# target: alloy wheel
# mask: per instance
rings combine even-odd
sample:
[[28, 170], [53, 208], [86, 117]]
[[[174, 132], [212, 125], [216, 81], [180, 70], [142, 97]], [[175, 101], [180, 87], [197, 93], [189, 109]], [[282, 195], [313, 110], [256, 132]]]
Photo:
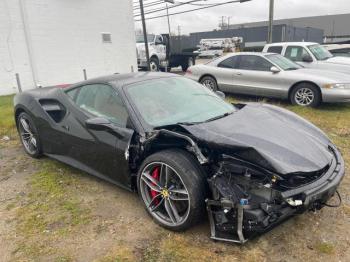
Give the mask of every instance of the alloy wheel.
[[181, 178], [175, 170], [170, 166], [161, 162], [154, 162], [147, 165], [142, 171], [140, 179], [140, 193], [145, 204], [151, 215], [161, 223], [170, 226], [178, 226], [185, 222], [188, 216], [190, 209], [190, 200], [188, 191]]
[[314, 91], [309, 88], [303, 87], [305, 88], [300, 88], [295, 94], [295, 100], [298, 105], [304, 106], [308, 106], [312, 104], [314, 100], [315, 96]]
[[213, 80], [209, 79], [204, 79], [206, 80], [202, 81], [202, 84], [206, 87], [213, 91], [215, 90], [215, 82], [214, 84]]
[[24, 117], [20, 117], [18, 127], [19, 125], [19, 132], [21, 139], [22, 142], [25, 148], [29, 154], [35, 154], [38, 150], [37, 142], [37, 138], [35, 133], [33, 130], [33, 128], [31, 128], [29, 120]]

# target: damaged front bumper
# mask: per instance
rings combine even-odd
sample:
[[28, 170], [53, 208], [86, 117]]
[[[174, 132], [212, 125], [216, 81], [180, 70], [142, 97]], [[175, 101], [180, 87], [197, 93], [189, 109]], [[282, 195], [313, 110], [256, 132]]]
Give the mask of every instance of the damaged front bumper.
[[211, 238], [215, 240], [234, 242], [244, 244], [248, 239], [268, 231], [285, 220], [296, 214], [300, 214], [308, 210], [317, 210], [322, 208], [325, 204], [335, 193], [339, 185], [345, 174], [344, 162], [338, 150], [332, 147], [330, 147], [334, 157], [332, 162], [324, 173], [317, 179], [309, 183], [287, 190], [283, 190], [276, 185], [273, 177], [272, 183], [267, 183], [265, 179], [260, 178], [262, 171], [252, 172], [247, 169], [236, 173], [231, 173], [232, 169], [237, 169], [237, 165], [233, 164], [229, 168], [227, 162], [222, 163], [221, 167], [217, 173], [212, 177], [208, 179], [209, 185], [212, 192], [212, 199], [207, 199], [206, 201], [211, 230]]

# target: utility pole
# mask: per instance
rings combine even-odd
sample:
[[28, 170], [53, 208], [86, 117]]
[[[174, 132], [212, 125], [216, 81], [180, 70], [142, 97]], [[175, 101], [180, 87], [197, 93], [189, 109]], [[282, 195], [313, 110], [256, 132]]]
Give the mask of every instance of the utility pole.
[[141, 15], [142, 24], [143, 30], [143, 34], [144, 38], [145, 48], [147, 63], [147, 71], [150, 71], [150, 61], [149, 54], [148, 41], [147, 37], [146, 24], [145, 20], [144, 11], [143, 0], [139, 0]]
[[273, 38], [273, 25], [274, 9], [274, 0], [270, 0], [269, 9], [269, 17], [268, 34], [268, 41], [266, 42], [271, 43], [272, 43], [273, 39], [272, 36]]
[[230, 22], [231, 16], [228, 16], [227, 19], [228, 20], [227, 29], [230, 29]]
[[168, 4], [166, 4], [166, 9], [167, 17], [168, 27], [169, 39], [171, 36], [171, 31], [170, 22], [168, 8]]
[[222, 16], [221, 19], [221, 30], [224, 30], [224, 22], [225, 16]]

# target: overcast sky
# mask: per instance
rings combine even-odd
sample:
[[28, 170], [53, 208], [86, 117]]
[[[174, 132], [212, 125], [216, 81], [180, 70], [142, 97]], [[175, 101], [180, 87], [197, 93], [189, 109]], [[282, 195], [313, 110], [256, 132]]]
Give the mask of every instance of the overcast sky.
[[[263, 21], [268, 19], [268, 14], [269, 0], [252, 0], [251, 2], [241, 3], [235, 3], [197, 11], [170, 17], [171, 29], [172, 32], [176, 31], [179, 25], [182, 33], [186, 33], [212, 30], [218, 27], [221, 16], [230, 16], [230, 24], [234, 24], [250, 22]], [[275, 0], [275, 19], [334, 14], [350, 13], [350, 0]], [[149, 33], [164, 33], [168, 31], [167, 21], [165, 17], [147, 21], [147, 29]], [[169, 9], [169, 13], [196, 8], [196, 6], [185, 5], [184, 7], [180, 7]], [[218, 3], [228, 1], [226, 0], [207, 0], [207, 2], [197, 2], [200, 3]], [[135, 22], [136, 29], [141, 28], [141, 22]], [[161, 15], [166, 13], [160, 12], [151, 15]], [[182, 2], [186, 2], [190, 0], [178, 0]], [[157, 8], [153, 6], [145, 10]], [[155, 0], [148, 0], [149, 3]], [[135, 14], [140, 12], [135, 11]]]

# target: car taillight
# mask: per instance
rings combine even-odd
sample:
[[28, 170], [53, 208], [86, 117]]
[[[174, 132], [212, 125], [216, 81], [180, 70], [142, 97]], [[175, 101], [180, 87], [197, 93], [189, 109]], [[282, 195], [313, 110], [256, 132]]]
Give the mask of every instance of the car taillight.
[[186, 72], [186, 74], [192, 74], [192, 71], [189, 69], [187, 69]]

